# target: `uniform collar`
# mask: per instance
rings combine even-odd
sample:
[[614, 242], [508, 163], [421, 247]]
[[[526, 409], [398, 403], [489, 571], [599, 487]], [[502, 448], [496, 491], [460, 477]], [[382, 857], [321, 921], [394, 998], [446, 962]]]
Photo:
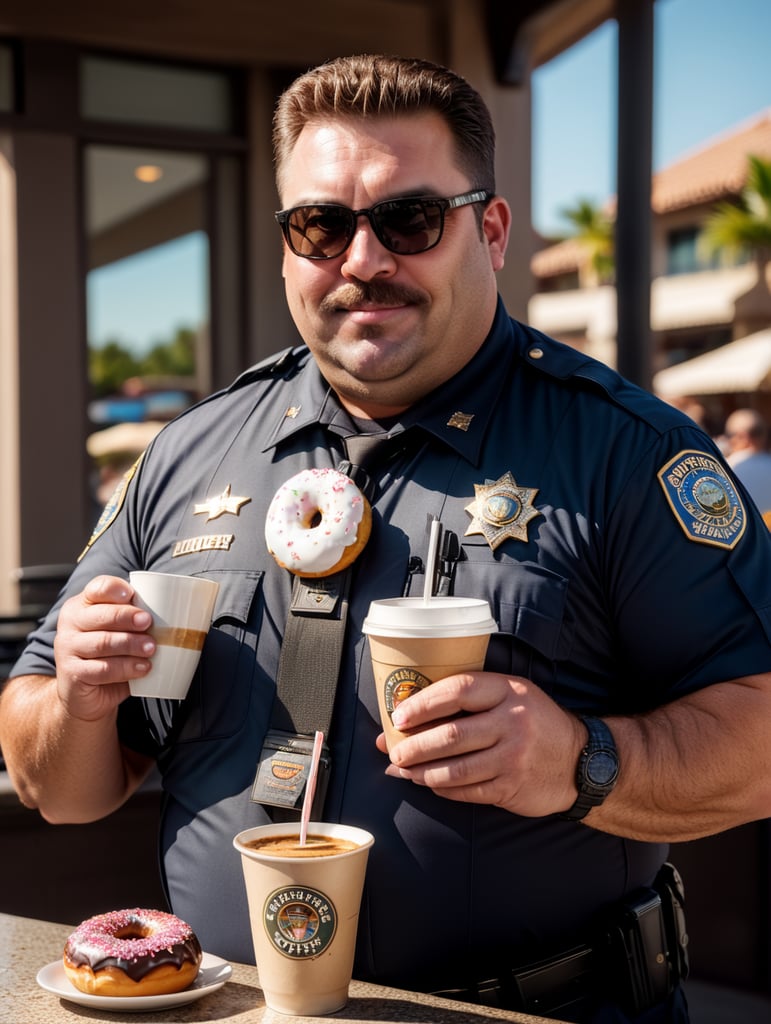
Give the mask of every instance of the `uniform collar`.
[[[409, 409], [389, 432], [391, 436], [412, 427], [419, 427], [456, 451], [469, 462], [478, 465], [483, 439], [508, 375], [507, 369], [516, 352], [511, 323], [499, 299], [493, 325], [483, 345], [462, 370]], [[322, 426], [341, 434], [350, 433], [350, 419], [312, 358], [308, 358], [304, 366], [291, 382], [293, 390], [289, 400], [263, 450], [268, 450], [312, 427]]]

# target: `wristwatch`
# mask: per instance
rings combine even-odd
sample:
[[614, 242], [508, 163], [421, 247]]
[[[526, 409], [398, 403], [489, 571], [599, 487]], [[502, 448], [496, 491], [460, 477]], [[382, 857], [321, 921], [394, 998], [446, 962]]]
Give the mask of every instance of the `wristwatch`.
[[611, 732], [605, 722], [598, 718], [586, 716], [578, 716], [588, 730], [588, 740], [579, 757], [576, 773], [576, 784], [578, 791], [578, 796], [571, 808], [561, 814], [562, 818], [575, 821], [583, 819], [591, 808], [600, 805], [614, 788], [619, 775], [619, 760], [615, 743]]

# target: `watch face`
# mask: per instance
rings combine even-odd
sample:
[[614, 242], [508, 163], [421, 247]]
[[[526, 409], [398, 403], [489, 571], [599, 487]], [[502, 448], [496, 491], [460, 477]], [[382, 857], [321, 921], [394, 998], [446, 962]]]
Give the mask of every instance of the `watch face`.
[[617, 758], [608, 751], [601, 750], [590, 754], [587, 761], [585, 772], [590, 783], [599, 787], [604, 787], [613, 782], [617, 774], [618, 768]]

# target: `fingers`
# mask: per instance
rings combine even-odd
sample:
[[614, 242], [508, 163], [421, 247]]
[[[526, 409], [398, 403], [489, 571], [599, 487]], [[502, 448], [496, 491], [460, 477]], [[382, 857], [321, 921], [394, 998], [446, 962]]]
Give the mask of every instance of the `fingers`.
[[152, 624], [152, 616], [147, 612], [132, 605], [133, 590], [128, 583], [116, 577], [100, 576], [90, 581], [81, 593], [65, 601], [60, 614], [58, 628], [58, 638], [65, 637], [67, 646], [73, 645], [82, 656], [96, 657], [107, 656], [117, 653], [128, 645], [134, 654], [145, 656], [154, 652], [154, 646], [147, 632]]
[[506, 736], [495, 714], [483, 713], [447, 721], [420, 732], [396, 745], [391, 752], [391, 760], [398, 776], [441, 792], [446, 798], [494, 804], [501, 804], [513, 796], [517, 787], [515, 780], [525, 774], [524, 757], [527, 747], [526, 738], [513, 732]]
[[[399, 705], [393, 715], [394, 725], [402, 731], [421, 729], [393, 748], [388, 773], [433, 789], [449, 799], [496, 804], [511, 800], [516, 792], [515, 779], [523, 774], [520, 762], [527, 745], [528, 726], [523, 716], [521, 699], [527, 688], [517, 680], [489, 673], [477, 673], [450, 677], [433, 684]], [[508, 721], [518, 717], [522, 719], [522, 723]]]
[[527, 682], [514, 677], [508, 677], [493, 673], [478, 672], [455, 675], [431, 684], [398, 705], [392, 716], [394, 726], [401, 731], [407, 731], [434, 721], [464, 713], [477, 713], [494, 708], [504, 701], [518, 695], [524, 698], [527, 692]]
[[82, 628], [112, 628], [143, 632], [148, 630], [152, 622], [152, 618], [149, 613], [130, 604], [134, 594], [133, 588], [125, 581], [119, 578], [110, 576], [99, 576], [89, 582], [81, 594], [65, 604], [63, 610], [68, 607], [76, 621], [82, 624]]
[[63, 603], [54, 644], [60, 698], [72, 716], [91, 719], [111, 710], [128, 695], [128, 680], [144, 676], [149, 671], [156, 644], [148, 632], [153, 621], [150, 614], [132, 605], [133, 590], [127, 582], [116, 577], [100, 576], [89, 582], [81, 593]]
[[387, 774], [425, 786], [447, 799], [496, 805], [526, 816], [539, 816], [563, 810], [575, 797], [574, 780], [581, 732], [577, 721], [528, 680], [491, 673], [475, 673], [450, 677], [430, 685], [401, 704], [393, 713], [394, 723], [401, 731], [417, 730], [392, 748]]

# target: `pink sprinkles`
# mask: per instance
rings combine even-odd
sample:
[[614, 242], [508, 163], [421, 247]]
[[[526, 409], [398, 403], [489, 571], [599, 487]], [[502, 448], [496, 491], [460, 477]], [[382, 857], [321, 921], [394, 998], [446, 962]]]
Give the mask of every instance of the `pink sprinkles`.
[[[160, 950], [167, 949], [171, 954], [173, 947], [189, 941], [193, 936], [193, 931], [187, 923], [171, 914], [160, 911], [133, 908], [95, 916], [83, 922], [68, 938], [66, 948], [86, 958], [91, 965], [110, 958], [132, 962], [143, 957], [152, 956]], [[115, 933], [130, 929], [140, 932], [150, 930], [151, 934], [143, 938], [118, 938]]]

